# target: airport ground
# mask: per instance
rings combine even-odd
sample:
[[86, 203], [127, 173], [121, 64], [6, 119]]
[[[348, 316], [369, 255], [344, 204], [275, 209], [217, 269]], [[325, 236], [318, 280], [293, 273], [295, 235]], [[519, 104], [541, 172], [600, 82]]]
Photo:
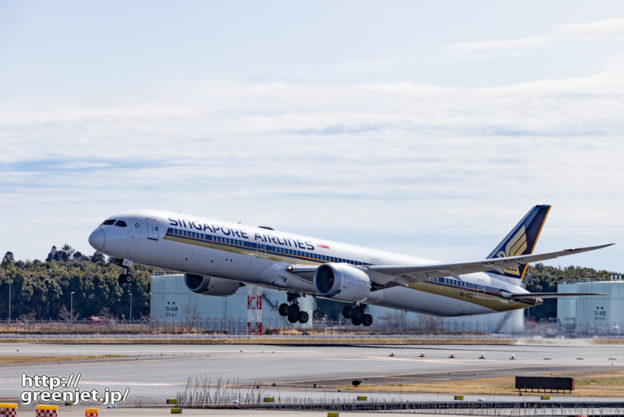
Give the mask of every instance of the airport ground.
[[[622, 396], [624, 384], [624, 358], [620, 344], [596, 344], [590, 339], [546, 339], [510, 340], [505, 344], [457, 344], [364, 344], [357, 337], [349, 344], [335, 345], [326, 339], [324, 344], [234, 344], [226, 342], [222, 344], [151, 344], [33, 343], [32, 339], [0, 343], [0, 399], [17, 399], [21, 393], [21, 374], [65, 376], [81, 373], [80, 389], [130, 390], [127, 404], [156, 405], [185, 391], [189, 377], [201, 378], [206, 389], [213, 389], [219, 381], [242, 388], [248, 386], [258, 386], [263, 395], [279, 397], [351, 397], [364, 392], [371, 397], [449, 400], [456, 394], [480, 396], [518, 396], [513, 389], [513, 376], [518, 375], [550, 375], [573, 376], [577, 378], [577, 389], [573, 396], [596, 397], [607, 395]], [[352, 380], [361, 380], [361, 385], [354, 391]], [[258, 343], [264, 338], [253, 338]]]
[[[226, 410], [184, 409], [181, 416], [210, 417], [216, 416], [227, 417], [247, 417], [251, 416], [258, 417], [327, 417], [328, 411], [287, 411], [265, 410]], [[119, 408], [117, 409], [99, 409], [99, 416], [104, 417], [145, 417], [172, 416], [169, 408], [138, 408], [129, 409]], [[85, 415], [84, 408], [74, 407], [62, 407], [58, 409], [58, 417], [82, 417]], [[349, 412], [339, 411], [339, 417], [364, 417], [379, 416], [379, 413], [355, 412]], [[405, 413], [382, 413], [386, 417], [405, 417]], [[418, 414], [424, 417], [430, 416], [443, 417], [446, 415], [437, 413], [435, 414]], [[34, 411], [28, 410], [27, 415], [34, 415]]]

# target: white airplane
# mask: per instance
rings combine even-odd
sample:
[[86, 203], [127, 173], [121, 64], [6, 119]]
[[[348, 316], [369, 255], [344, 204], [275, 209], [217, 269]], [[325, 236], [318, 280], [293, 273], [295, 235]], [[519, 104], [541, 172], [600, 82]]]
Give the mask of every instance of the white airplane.
[[528, 263], [604, 248], [610, 244], [539, 254], [531, 254], [551, 206], [539, 205], [532, 208], [485, 259], [470, 262], [444, 263], [278, 231], [266, 226], [254, 227], [177, 213], [151, 210], [127, 212], [108, 218], [90, 234], [89, 244], [114, 259], [124, 269], [119, 278], [120, 284], [131, 282], [130, 268], [133, 262], [185, 272], [185, 284], [193, 292], [206, 295], [229, 296], [246, 283], [288, 291], [288, 303], [281, 304], [278, 311], [291, 322], [306, 323], [310, 315], [299, 308], [297, 297], [308, 295], [351, 303], [343, 309], [343, 315], [355, 325], [371, 326], [374, 318], [363, 309], [368, 304], [440, 316], [455, 316], [483, 314], [519, 309], [541, 304], [544, 298], [600, 294], [529, 293], [524, 287], [523, 279]]

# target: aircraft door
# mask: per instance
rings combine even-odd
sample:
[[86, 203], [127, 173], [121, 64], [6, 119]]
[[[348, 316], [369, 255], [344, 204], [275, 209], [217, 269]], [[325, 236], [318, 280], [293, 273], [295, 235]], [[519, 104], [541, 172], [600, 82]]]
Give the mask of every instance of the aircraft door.
[[159, 238], [159, 226], [157, 221], [153, 219], [146, 219], [147, 227], [147, 238], [153, 240], [158, 240]]

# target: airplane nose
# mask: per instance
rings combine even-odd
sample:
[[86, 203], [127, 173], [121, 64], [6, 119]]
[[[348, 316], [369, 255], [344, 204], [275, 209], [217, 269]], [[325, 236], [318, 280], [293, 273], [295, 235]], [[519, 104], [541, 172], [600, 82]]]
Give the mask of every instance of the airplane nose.
[[97, 250], [101, 250], [104, 248], [105, 240], [105, 235], [102, 229], [100, 228], [99, 228], [94, 231], [93, 231], [89, 237], [89, 242], [91, 246]]

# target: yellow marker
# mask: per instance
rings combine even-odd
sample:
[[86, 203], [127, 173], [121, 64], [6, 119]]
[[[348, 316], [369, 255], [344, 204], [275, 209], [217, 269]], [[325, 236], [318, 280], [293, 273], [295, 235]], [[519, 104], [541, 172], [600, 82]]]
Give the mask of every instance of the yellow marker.
[[464, 396], [462, 395], [455, 395], [454, 397], [454, 401], [455, 400], [459, 401], [464, 400]]
[[177, 399], [167, 399], [166, 402], [166, 404], [177, 404]]
[[36, 409], [39, 410], [58, 411], [58, 406], [54, 405], [38, 405], [37, 404]]
[[98, 417], [99, 410], [96, 408], [86, 408], [85, 411], [85, 417]]
[[327, 417], [339, 417], [339, 412], [335, 411], [331, 411], [327, 413]]
[[550, 400], [550, 396], [548, 395], [542, 395], [541, 398], [541, 400]]
[[57, 417], [58, 406], [54, 405], [37, 405], [36, 408], [36, 417]]
[[182, 409], [180, 408], [172, 408], [171, 410], [171, 414], [182, 414]]
[[274, 397], [265, 397], [264, 400], [264, 402], [269, 403], [273, 403], [274, 401]]
[[17, 403], [0, 403], [0, 416], [13, 417], [17, 416]]
[[367, 396], [357, 396], [357, 401], [365, 401], [367, 400]]

